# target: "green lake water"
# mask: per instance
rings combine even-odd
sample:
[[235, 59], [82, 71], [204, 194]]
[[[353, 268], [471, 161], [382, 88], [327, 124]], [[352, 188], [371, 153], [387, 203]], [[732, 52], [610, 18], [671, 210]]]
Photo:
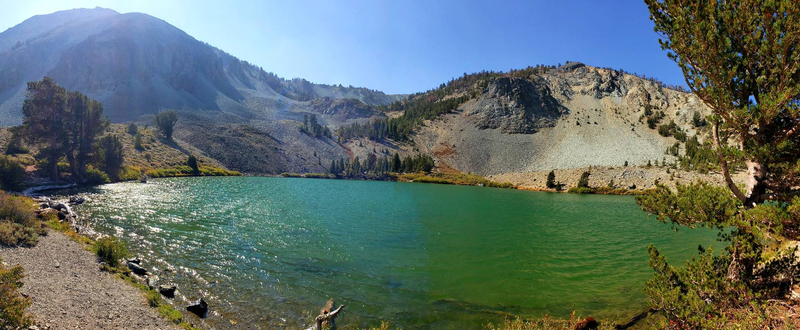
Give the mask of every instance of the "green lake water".
[[647, 265], [646, 247], [653, 242], [676, 265], [696, 254], [698, 245], [718, 244], [715, 233], [706, 229], [675, 231], [640, 212], [632, 197], [562, 194], [475, 187], [381, 182], [249, 177], [157, 179], [147, 183], [119, 183], [78, 191], [89, 199], [76, 209], [97, 231], [127, 240], [131, 251], [144, 257], [145, 265], [161, 275], [162, 281], [177, 282], [181, 296], [173, 303], [178, 306], [204, 295], [212, 312], [204, 322], [214, 328], [297, 328], [308, 326], [329, 297], [348, 307], [336, 323], [342, 326], [375, 326], [385, 319], [402, 328], [471, 329], [512, 316], [532, 317], [546, 314], [566, 318], [573, 309], [578, 315], [606, 318], [627, 318], [645, 309], [647, 301], [641, 290], [652, 272]]

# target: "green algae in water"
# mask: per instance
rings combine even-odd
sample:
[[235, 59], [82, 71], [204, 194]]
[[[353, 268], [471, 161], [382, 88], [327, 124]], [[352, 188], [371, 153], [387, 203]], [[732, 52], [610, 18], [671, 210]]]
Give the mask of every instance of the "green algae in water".
[[387, 320], [401, 327], [449, 329], [477, 328], [508, 316], [536, 317], [546, 315], [566, 318], [573, 309], [580, 315], [623, 319], [646, 308], [647, 301], [641, 290], [653, 272], [647, 266], [646, 245], [653, 243], [678, 265], [695, 254], [698, 245], [716, 244], [716, 233], [705, 229], [675, 231], [640, 212], [632, 197], [543, 193], [501, 189], [406, 183], [274, 178], [237, 177], [233, 178], [182, 178], [151, 180], [149, 184], [129, 183], [110, 184], [83, 191], [90, 200], [77, 209], [100, 232], [120, 237], [157, 272], [171, 267], [174, 271], [161, 273], [162, 280], [177, 282], [185, 300], [206, 296], [212, 311], [206, 322], [216, 328], [236, 327], [262, 328], [307, 326], [329, 297], [348, 307], [336, 323], [345, 326], [368, 326]]

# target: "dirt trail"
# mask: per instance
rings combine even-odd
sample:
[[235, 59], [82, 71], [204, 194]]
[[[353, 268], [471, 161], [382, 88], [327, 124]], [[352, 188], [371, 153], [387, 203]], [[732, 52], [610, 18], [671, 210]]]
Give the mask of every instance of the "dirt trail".
[[61, 233], [51, 231], [48, 236], [41, 236], [37, 245], [32, 248], [0, 248], [0, 255], [4, 262], [12, 266], [21, 265], [25, 272], [24, 285], [20, 291], [31, 298], [33, 304], [26, 310], [34, 316], [39, 327], [45, 329], [176, 329], [176, 326], [161, 318], [156, 311], [148, 306], [142, 292], [109, 273], [101, 271], [94, 255]]

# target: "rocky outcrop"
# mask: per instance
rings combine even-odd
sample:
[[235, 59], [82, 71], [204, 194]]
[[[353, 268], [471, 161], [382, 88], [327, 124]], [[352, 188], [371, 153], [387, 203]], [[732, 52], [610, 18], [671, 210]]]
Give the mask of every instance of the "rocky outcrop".
[[503, 77], [493, 80], [482, 94], [469, 104], [465, 106], [466, 114], [472, 117], [477, 127], [484, 129], [499, 129], [504, 133], [513, 133], [531, 134], [536, 132], [541, 128], [554, 126], [560, 116], [567, 111], [552, 95], [550, 88], [542, 78], [536, 77], [529, 79]]
[[362, 119], [369, 119], [376, 116], [380, 117], [384, 117], [384, 115], [370, 106], [356, 99], [337, 99], [329, 97], [325, 97], [311, 100], [309, 104], [310, 109], [335, 124], [338, 124], [353, 120]]

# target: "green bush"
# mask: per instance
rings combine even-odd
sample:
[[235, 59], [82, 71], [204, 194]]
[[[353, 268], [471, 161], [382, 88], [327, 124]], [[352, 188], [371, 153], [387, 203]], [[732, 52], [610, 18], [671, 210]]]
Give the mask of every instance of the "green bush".
[[24, 276], [23, 270], [19, 265], [11, 268], [4, 267], [0, 261], [0, 329], [26, 329], [33, 324], [33, 320], [30, 316], [25, 314], [25, 310], [31, 303], [29, 299], [22, 296], [18, 291], [23, 285], [22, 279]]
[[114, 237], [104, 237], [97, 240], [94, 246], [94, 251], [101, 260], [111, 267], [119, 267], [119, 261], [127, 256], [128, 252], [125, 244]]
[[581, 194], [591, 194], [595, 193], [595, 189], [587, 187], [573, 187], [567, 190], [568, 193]]
[[130, 123], [127, 129], [128, 134], [132, 135], [136, 135], [138, 132], [138, 126], [134, 123]]
[[0, 188], [7, 190], [18, 191], [24, 189], [24, 181], [25, 171], [21, 164], [6, 156], [0, 156]]
[[13, 246], [21, 245], [32, 246], [38, 243], [38, 234], [45, 234], [47, 229], [43, 222], [38, 219], [35, 212], [37, 206], [35, 202], [29, 198], [20, 196], [16, 196], [4, 193], [0, 193], [0, 242], [6, 245]]
[[88, 166], [85, 172], [84, 178], [87, 184], [101, 184], [110, 182], [109, 175], [104, 172], [94, 168], [92, 166]]
[[134, 137], [134, 148], [139, 151], [143, 151], [145, 148], [143, 144], [142, 134], [140, 133], [136, 133]]

